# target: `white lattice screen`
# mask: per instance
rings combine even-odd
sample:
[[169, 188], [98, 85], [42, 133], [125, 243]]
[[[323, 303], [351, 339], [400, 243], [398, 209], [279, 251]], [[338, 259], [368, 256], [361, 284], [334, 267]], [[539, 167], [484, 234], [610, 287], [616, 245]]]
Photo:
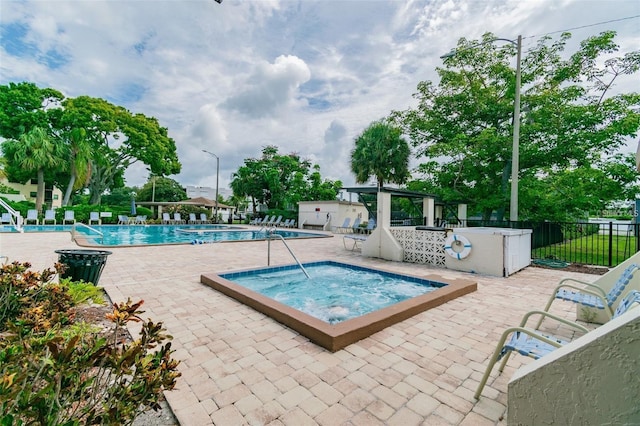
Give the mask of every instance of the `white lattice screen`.
[[446, 234], [440, 231], [431, 231], [397, 228], [391, 228], [391, 233], [404, 249], [404, 262], [426, 264], [438, 267], [445, 267], [445, 254], [444, 249]]

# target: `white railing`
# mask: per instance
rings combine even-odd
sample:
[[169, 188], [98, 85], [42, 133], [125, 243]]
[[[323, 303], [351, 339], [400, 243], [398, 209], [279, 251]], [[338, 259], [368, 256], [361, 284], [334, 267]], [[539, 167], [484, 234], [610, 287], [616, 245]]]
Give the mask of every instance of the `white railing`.
[[72, 232], [72, 241], [76, 242], [76, 227], [81, 226], [90, 230], [96, 233], [100, 236], [100, 241], [103, 245], [104, 243], [104, 236], [102, 232], [90, 226], [80, 222], [77, 222], [73, 224], [71, 234]]
[[0, 205], [6, 209], [10, 216], [10, 223], [18, 232], [23, 232], [23, 219], [20, 213], [15, 210], [8, 205], [5, 201], [0, 198]]

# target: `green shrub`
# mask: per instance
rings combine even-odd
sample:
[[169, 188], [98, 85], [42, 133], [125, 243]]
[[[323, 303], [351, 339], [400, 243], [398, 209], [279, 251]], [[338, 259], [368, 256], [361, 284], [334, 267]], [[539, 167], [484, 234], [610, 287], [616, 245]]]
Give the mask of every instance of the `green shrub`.
[[[144, 409], [159, 409], [159, 400], [164, 390], [172, 390], [180, 373], [176, 372], [178, 363], [171, 358], [171, 336], [165, 334], [161, 323], [141, 320], [140, 302], [116, 303], [107, 318], [114, 324], [108, 335], [98, 334], [98, 330], [81, 323], [74, 325], [69, 323], [74, 311], [73, 300], [65, 283], [57, 284], [51, 280], [62, 268], [58, 263], [55, 270], [48, 269], [40, 273], [30, 271], [28, 263], [15, 263], [0, 268], [0, 390], [0, 424], [4, 426], [28, 424], [52, 425], [107, 424], [130, 424]], [[140, 322], [142, 328], [139, 339], [129, 342], [120, 338], [127, 322]]]

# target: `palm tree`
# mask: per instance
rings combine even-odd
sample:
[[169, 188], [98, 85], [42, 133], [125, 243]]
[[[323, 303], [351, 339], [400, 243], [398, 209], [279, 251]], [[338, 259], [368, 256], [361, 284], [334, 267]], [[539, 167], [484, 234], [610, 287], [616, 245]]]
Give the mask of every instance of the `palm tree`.
[[16, 147], [15, 154], [15, 160], [18, 165], [26, 171], [37, 173], [37, 184], [36, 209], [41, 212], [44, 202], [45, 187], [44, 174], [44, 169], [54, 169], [65, 165], [64, 158], [60, 144], [56, 144], [50, 137], [45, 130], [39, 127], [35, 127], [27, 133], [21, 135]]
[[351, 152], [351, 171], [355, 174], [357, 183], [366, 183], [372, 175], [376, 178], [379, 192], [386, 182], [401, 184], [405, 183], [410, 175], [408, 168], [410, 151], [409, 145], [403, 137], [400, 129], [382, 121], [375, 121], [355, 139], [355, 147]]

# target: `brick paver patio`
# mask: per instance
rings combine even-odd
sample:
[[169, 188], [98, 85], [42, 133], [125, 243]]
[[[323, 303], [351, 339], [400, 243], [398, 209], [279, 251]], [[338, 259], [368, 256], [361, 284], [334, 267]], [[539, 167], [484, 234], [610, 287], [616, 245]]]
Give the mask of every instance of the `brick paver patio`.
[[[593, 282], [595, 276], [530, 267], [507, 278], [488, 277], [412, 264], [364, 258], [359, 253], [345, 250], [339, 235], [333, 238], [288, 241], [289, 246], [301, 261], [335, 260], [416, 275], [440, 275], [449, 279], [461, 278], [478, 281], [478, 291], [462, 297], [408, 319], [334, 353], [321, 348], [277, 322], [201, 284], [199, 275], [267, 265], [267, 242], [252, 242], [112, 248], [100, 282], [114, 302], [143, 299], [145, 316], [163, 322], [173, 337], [174, 357], [180, 360], [181, 377], [175, 390], [165, 395], [181, 425], [380, 425], [482, 425], [505, 424], [507, 384], [515, 369], [531, 360], [520, 356], [513, 356], [503, 374], [497, 377], [497, 367], [478, 402], [472, 397], [503, 328], [517, 324], [524, 312], [542, 307], [558, 280], [566, 275]], [[30, 261], [36, 269], [51, 267], [57, 259], [55, 249], [76, 248], [68, 233], [27, 233], [23, 234], [0, 234], [0, 252], [11, 260]], [[275, 240], [271, 245], [271, 265], [290, 264], [293, 260], [281, 242]], [[575, 308], [570, 304], [556, 303], [552, 312], [575, 320]]]

